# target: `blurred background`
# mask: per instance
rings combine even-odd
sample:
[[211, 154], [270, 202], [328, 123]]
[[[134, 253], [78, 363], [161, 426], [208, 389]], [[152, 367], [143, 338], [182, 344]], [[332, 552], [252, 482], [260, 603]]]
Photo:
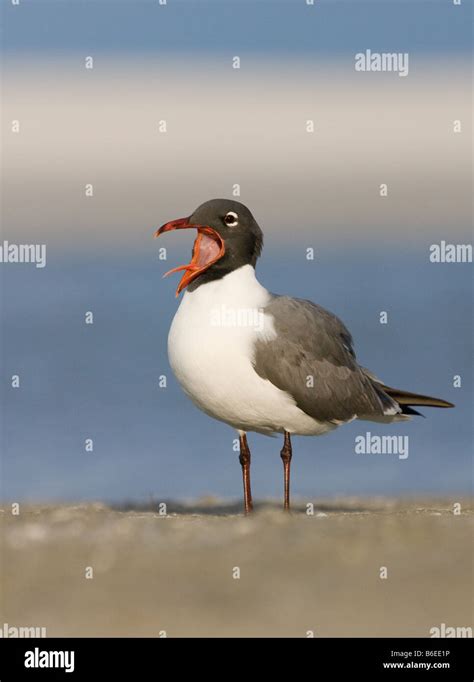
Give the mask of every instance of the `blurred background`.
[[[166, 336], [178, 302], [174, 296], [176, 277], [162, 280], [164, 271], [188, 261], [193, 238], [189, 232], [154, 241], [152, 232], [165, 221], [190, 214], [199, 203], [214, 197], [232, 197], [235, 184], [265, 233], [266, 246], [257, 270], [260, 281], [272, 291], [312, 299], [340, 316], [354, 336], [359, 361], [393, 386], [443, 397], [457, 404], [455, 410], [424, 410], [427, 418], [388, 426], [356, 421], [323, 438], [297, 438], [292, 476], [293, 494], [309, 500], [335, 495], [464, 494], [472, 489], [472, 276], [470, 264], [433, 264], [428, 257], [432, 243], [471, 243], [471, 5], [440, 1], [323, 1], [167, 0], [68, 1], [22, 0], [19, 5], [3, 4], [3, 241], [47, 245], [47, 265], [41, 270], [30, 264], [1, 264], [2, 450], [2, 497], [6, 500], [154, 500], [195, 498], [207, 494], [236, 499], [242, 494], [234, 431], [199, 412], [181, 391], [167, 365]], [[283, 485], [279, 440], [252, 435], [254, 497], [279, 496]], [[410, 436], [409, 457], [354, 454], [354, 438], [364, 433]], [[354, 55], [364, 51], [409, 53], [409, 74], [355, 72]], [[94, 325], [84, 324], [87, 311], [94, 312]], [[388, 312], [388, 324], [379, 324], [380, 311]], [[20, 388], [10, 387], [14, 374], [20, 375]], [[380, 197], [380, 184], [388, 185], [388, 196]], [[460, 375], [462, 386], [454, 389], [453, 376]], [[454, 121], [461, 121], [462, 132], [453, 133]], [[84, 450], [88, 438], [93, 439], [93, 452]], [[306, 260], [307, 248], [314, 248], [314, 260]], [[20, 132], [11, 132], [14, 119], [20, 122]], [[161, 375], [167, 376], [167, 388], [159, 388]], [[314, 133], [307, 133], [308, 120], [314, 121]]]

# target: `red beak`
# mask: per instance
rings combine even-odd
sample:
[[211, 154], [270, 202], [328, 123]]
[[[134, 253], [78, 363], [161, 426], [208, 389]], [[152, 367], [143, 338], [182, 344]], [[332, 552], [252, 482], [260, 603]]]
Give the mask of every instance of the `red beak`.
[[181, 218], [166, 223], [155, 232], [154, 236], [157, 237], [164, 233], [178, 229], [186, 229], [193, 228], [197, 230], [198, 234], [193, 246], [192, 258], [189, 264], [176, 267], [164, 274], [164, 276], [180, 271], [184, 270], [184, 274], [179, 283], [176, 292], [176, 296], [194, 280], [224, 255], [225, 251], [224, 241], [220, 235], [214, 230], [211, 227], [190, 223], [188, 218]]

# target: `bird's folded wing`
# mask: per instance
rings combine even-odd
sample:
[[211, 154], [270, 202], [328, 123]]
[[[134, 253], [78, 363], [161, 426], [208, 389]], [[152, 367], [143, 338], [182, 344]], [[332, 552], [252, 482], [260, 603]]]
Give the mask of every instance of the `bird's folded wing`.
[[276, 334], [267, 340], [259, 339], [255, 345], [254, 368], [259, 375], [292, 396], [299, 408], [318, 421], [346, 421], [356, 417], [380, 416], [400, 412], [399, 406], [365, 372], [357, 363], [354, 352], [352, 338], [348, 330], [338, 318], [321, 307], [309, 301], [282, 296], [274, 296], [265, 310], [265, 315], [271, 316]]

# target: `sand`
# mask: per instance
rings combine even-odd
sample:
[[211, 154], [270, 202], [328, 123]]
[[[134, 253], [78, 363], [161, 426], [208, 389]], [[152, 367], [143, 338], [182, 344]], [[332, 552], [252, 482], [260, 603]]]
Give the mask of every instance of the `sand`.
[[[472, 627], [472, 546], [474, 513], [471, 501], [464, 499], [368, 500], [342, 499], [319, 502], [310, 516], [302, 504], [289, 516], [272, 503], [261, 504], [251, 519], [240, 515], [240, 505], [207, 500], [189, 506], [168, 502], [166, 516], [136, 504], [112, 509], [101, 504], [21, 506], [19, 515], [14, 515], [10, 505], [4, 505], [0, 515], [2, 526], [2, 609], [0, 625], [45, 627], [47, 636], [293, 636], [430, 636], [430, 629], [441, 626]], [[455, 503], [461, 503], [461, 514], [455, 514]]]

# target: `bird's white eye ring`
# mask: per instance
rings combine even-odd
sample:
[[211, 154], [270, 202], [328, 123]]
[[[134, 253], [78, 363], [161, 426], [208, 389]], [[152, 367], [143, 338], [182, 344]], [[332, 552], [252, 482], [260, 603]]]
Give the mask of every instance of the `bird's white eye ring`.
[[234, 212], [230, 211], [225, 215], [224, 220], [225, 224], [228, 226], [233, 227], [237, 225], [238, 223], [238, 215]]

